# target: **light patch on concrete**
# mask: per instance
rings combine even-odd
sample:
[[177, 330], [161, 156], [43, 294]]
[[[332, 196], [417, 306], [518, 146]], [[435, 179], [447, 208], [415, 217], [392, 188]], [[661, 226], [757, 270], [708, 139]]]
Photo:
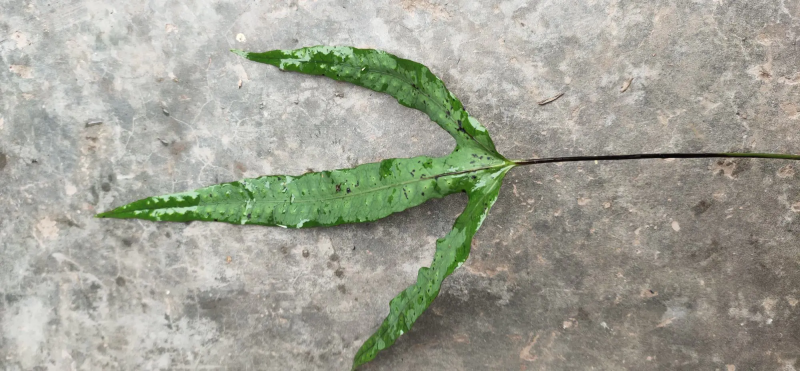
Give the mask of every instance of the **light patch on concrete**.
[[800, 84], [800, 72], [795, 72], [794, 74], [787, 76], [783, 76], [778, 79], [778, 82], [788, 85], [795, 85]]
[[194, 156], [204, 163], [208, 165], [213, 164], [216, 156], [214, 151], [210, 148], [206, 148], [194, 147], [192, 152]]
[[67, 196], [71, 196], [75, 194], [77, 191], [77, 190], [76, 186], [71, 183], [67, 181], [65, 184], [64, 190], [65, 188], [65, 193]]
[[16, 74], [22, 78], [27, 79], [29, 79], [33, 77], [32, 68], [26, 65], [12, 65], [8, 68], [12, 73]]
[[774, 305], [772, 301], [774, 299], [766, 299], [769, 301], [762, 301], [762, 305], [765, 309], [763, 313], [761, 311], [753, 313], [749, 307], [741, 294], [740, 293], [737, 305], [729, 308], [728, 313], [729, 316], [738, 320], [741, 320], [759, 323], [761, 325], [768, 325], [772, 323], [773, 319], [769, 314], [767, 307], [771, 310]]
[[45, 239], [50, 240], [57, 238], [59, 232], [59, 228], [57, 226], [56, 222], [52, 220], [47, 216], [39, 221], [36, 225], [36, 229]]
[[778, 170], [777, 175], [780, 178], [784, 179], [788, 178], [792, 178], [795, 174], [795, 171], [792, 165], [785, 165]]
[[778, 302], [778, 300], [773, 298], [765, 298], [762, 302], [762, 307], [764, 308], [764, 312], [769, 316], [771, 317], [775, 316], [775, 312], [774, 311], [775, 306]]
[[679, 232], [681, 229], [680, 224], [676, 221], [672, 221], [671, 225], [672, 229], [676, 232]]
[[248, 74], [246, 72], [242, 64], [241, 63], [237, 63], [235, 64], [231, 64], [231, 66], [230, 66], [235, 72], [239, 79], [240, 83], [243, 82], [248, 82], [249, 80]]
[[374, 18], [371, 22], [371, 27], [374, 34], [382, 43], [386, 43], [391, 42], [392, 38], [390, 34], [389, 28], [383, 20], [379, 18]]
[[737, 165], [733, 160], [727, 159], [720, 159], [709, 166], [709, 171], [710, 169], [714, 175], [721, 173], [725, 176], [730, 179], [734, 179], [733, 175]]
[[796, 119], [800, 117], [800, 107], [797, 103], [793, 102], [785, 102], [780, 104], [781, 109], [782, 109], [789, 119]]
[[15, 31], [12, 35], [11, 37], [15, 42], [16, 47], [17, 49], [21, 49], [30, 44], [27, 35], [19, 31]]
[[3, 318], [3, 337], [10, 341], [13, 354], [9, 355], [26, 369], [31, 369], [40, 364], [41, 352], [47, 338], [47, 324], [50, 319], [51, 313], [47, 305], [37, 297], [30, 297], [21, 301], [16, 305], [5, 311]]
[[529, 362], [533, 362], [538, 358], [536, 354], [531, 353], [532, 348], [536, 345], [539, 337], [539, 333], [520, 351], [519, 358], [522, 360]]
[[[219, 337], [217, 326], [207, 318], [188, 318], [184, 316], [173, 320], [163, 314], [170, 313], [169, 307], [164, 307], [156, 303], [149, 303], [154, 306], [152, 311], [140, 314], [130, 314], [117, 318], [114, 322], [118, 331], [107, 340], [106, 344], [116, 356], [132, 364], [142, 365], [144, 369], [169, 369], [171, 364], [184, 362], [188, 359], [197, 362], [214, 362], [210, 360], [202, 361], [204, 355], [196, 345], [198, 341], [203, 343], [220, 342], [217, 346], [230, 343], [229, 339]], [[161, 349], [160, 354], [147, 354], [148, 349]]]
[[771, 61], [764, 64], [758, 65], [753, 66], [747, 70], [747, 73], [755, 79], [759, 80], [763, 82], [769, 82], [772, 78], [772, 72], [771, 74], [772, 65]]
[[444, 6], [436, 4], [430, 1], [402, 0], [401, 5], [403, 9], [409, 12], [413, 12], [419, 10], [430, 14], [434, 19], [440, 19], [449, 18], [450, 14]]

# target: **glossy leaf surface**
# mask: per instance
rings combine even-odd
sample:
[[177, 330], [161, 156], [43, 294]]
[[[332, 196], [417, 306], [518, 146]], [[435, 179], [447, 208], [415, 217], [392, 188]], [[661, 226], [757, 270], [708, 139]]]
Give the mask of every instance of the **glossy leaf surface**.
[[453, 193], [463, 191], [473, 183], [474, 172], [506, 166], [505, 162], [490, 156], [464, 150], [460, 150], [445, 157], [436, 158], [424, 157], [405, 159], [391, 159], [347, 169], [309, 173], [299, 176], [266, 176], [210, 186], [193, 191], [146, 198], [98, 215], [103, 218], [134, 218], [150, 220], [183, 222], [196, 220], [299, 228], [373, 221], [420, 204], [431, 198], [440, 198]]
[[467, 260], [472, 239], [497, 197], [503, 177], [515, 164], [498, 153], [486, 129], [466, 112], [461, 103], [426, 66], [381, 51], [343, 47], [318, 46], [293, 50], [275, 50], [262, 53], [234, 52], [248, 59], [277, 66], [283, 70], [325, 76], [389, 94], [405, 106], [421, 110], [456, 139], [456, 147], [451, 154], [440, 158], [422, 157], [384, 160], [347, 169], [309, 173], [298, 176], [273, 175], [210, 186], [193, 191], [146, 198], [97, 215], [102, 218], [139, 219], [183, 222], [196, 220], [300, 228], [372, 221], [420, 204], [431, 198], [440, 198], [456, 192], [466, 192], [470, 198], [467, 207], [457, 219], [451, 232], [437, 241], [435, 255], [431, 266], [420, 268], [416, 282], [391, 301], [389, 314], [378, 329], [359, 350], [353, 362], [354, 368], [371, 360], [382, 350], [392, 345], [400, 335], [410, 330], [413, 324], [438, 294], [443, 280]]
[[424, 267], [419, 270], [417, 282], [402, 292], [391, 301], [389, 314], [380, 327], [362, 346], [357, 353], [353, 364], [354, 368], [373, 359], [378, 352], [392, 345], [399, 336], [409, 331], [416, 320], [438, 295], [443, 280], [468, 259], [472, 239], [497, 198], [502, 180], [506, 172], [513, 166], [508, 166], [497, 170], [480, 172], [478, 180], [467, 191], [469, 200], [465, 209], [455, 222], [452, 230], [443, 238], [437, 240], [434, 259], [430, 267]]
[[397, 99], [400, 104], [422, 111], [454, 137], [458, 146], [479, 148], [486, 152], [499, 156], [487, 131], [477, 120], [469, 116], [459, 99], [445, 88], [445, 84], [425, 66], [416, 62], [397, 57], [384, 51], [346, 47], [315, 46], [293, 50], [276, 50], [260, 53], [254, 53], [235, 50], [233, 52], [253, 61], [274, 65], [285, 71], [291, 71], [314, 75], [323, 75], [338, 81], [344, 81], [376, 91], [386, 93]]

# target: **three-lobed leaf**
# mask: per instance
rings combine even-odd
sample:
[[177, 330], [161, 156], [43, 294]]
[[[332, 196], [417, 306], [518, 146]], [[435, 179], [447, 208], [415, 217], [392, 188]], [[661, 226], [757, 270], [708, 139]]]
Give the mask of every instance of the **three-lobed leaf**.
[[451, 154], [439, 158], [423, 157], [385, 160], [379, 163], [364, 164], [354, 168], [310, 173], [299, 176], [273, 175], [210, 186], [193, 191], [146, 198], [97, 215], [103, 218], [134, 218], [158, 221], [209, 221], [300, 228], [372, 221], [420, 204], [431, 198], [440, 198], [456, 192], [467, 192], [469, 202], [449, 233], [437, 241], [432, 266], [420, 268], [416, 282], [391, 300], [389, 314], [378, 329], [361, 347], [354, 358], [354, 368], [372, 360], [378, 352], [392, 345], [400, 335], [410, 330], [416, 320], [438, 295], [443, 280], [467, 260], [472, 239], [497, 197], [503, 177], [515, 165], [497, 152], [487, 130], [466, 112], [461, 103], [427, 67], [382, 51], [347, 47], [318, 46], [291, 50], [277, 50], [260, 53], [232, 51], [253, 61], [274, 65], [283, 70], [325, 76], [389, 94], [401, 104], [424, 112], [456, 140], [456, 147]]

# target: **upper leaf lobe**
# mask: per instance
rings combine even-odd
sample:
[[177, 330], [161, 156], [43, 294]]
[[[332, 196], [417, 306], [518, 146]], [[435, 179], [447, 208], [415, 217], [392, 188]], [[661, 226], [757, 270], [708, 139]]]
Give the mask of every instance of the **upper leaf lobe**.
[[314, 75], [323, 75], [336, 80], [349, 82], [376, 91], [386, 93], [397, 99], [400, 104], [422, 111], [455, 138], [458, 146], [479, 148], [489, 153], [500, 156], [485, 128], [467, 113], [462, 104], [427, 67], [416, 62], [397, 57], [384, 51], [346, 47], [315, 46], [293, 50], [276, 50], [259, 53], [246, 52], [235, 50], [235, 53], [253, 61], [274, 65], [283, 70], [299, 72]]

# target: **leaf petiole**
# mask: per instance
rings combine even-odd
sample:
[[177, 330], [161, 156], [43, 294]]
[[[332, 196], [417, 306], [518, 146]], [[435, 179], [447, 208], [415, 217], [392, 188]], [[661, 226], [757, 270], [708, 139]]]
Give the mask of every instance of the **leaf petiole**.
[[649, 159], [656, 159], [679, 158], [683, 159], [698, 158], [764, 158], [775, 159], [800, 160], [800, 155], [763, 153], [655, 153], [651, 154], [606, 155], [592, 156], [578, 156], [558, 157], [518, 160], [510, 161], [519, 166], [538, 164], [569, 162], [594, 161], [607, 161], [626, 160]]

